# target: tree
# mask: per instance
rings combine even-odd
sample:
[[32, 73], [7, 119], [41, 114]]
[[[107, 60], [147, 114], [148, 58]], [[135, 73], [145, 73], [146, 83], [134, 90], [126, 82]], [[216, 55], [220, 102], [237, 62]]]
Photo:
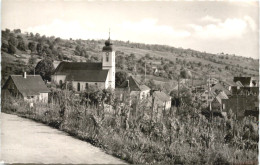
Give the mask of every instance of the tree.
[[21, 30], [19, 29], [14, 29], [14, 32], [17, 33], [21, 33]]
[[31, 50], [31, 52], [34, 52], [36, 48], [35, 43], [33, 42], [29, 42], [28, 47], [29, 50]]
[[17, 48], [20, 50], [25, 51], [26, 49], [25, 43], [24, 42], [22, 38], [18, 43]]
[[42, 53], [42, 44], [40, 43], [38, 43], [36, 47], [36, 50], [39, 55], [43, 54]]
[[55, 69], [51, 59], [47, 58], [44, 59], [38, 62], [35, 68], [35, 70], [36, 74], [40, 74], [43, 80], [46, 81], [46, 80], [51, 81], [51, 76], [54, 70]]
[[16, 50], [15, 46], [11, 45], [9, 45], [8, 49], [8, 53], [13, 54], [17, 53], [16, 52]]
[[118, 71], [117, 73], [116, 71], [115, 77], [116, 85], [115, 83], [116, 87], [119, 87], [125, 80], [126, 82], [127, 77], [127, 73], [123, 71]]
[[192, 74], [191, 76], [191, 72], [185, 69], [182, 69], [180, 72], [180, 77], [186, 79], [191, 78]]
[[12, 46], [16, 47], [18, 42], [16, 38], [14, 37], [10, 37], [9, 41], [8, 39], [8, 44], [10, 45], [14, 45]]

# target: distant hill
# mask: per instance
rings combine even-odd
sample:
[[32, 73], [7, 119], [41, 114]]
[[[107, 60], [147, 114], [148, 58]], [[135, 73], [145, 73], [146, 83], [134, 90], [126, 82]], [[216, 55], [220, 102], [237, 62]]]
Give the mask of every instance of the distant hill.
[[[255, 59], [221, 53], [219, 54], [214, 54], [188, 49], [177, 48], [164, 45], [154, 45], [128, 42], [112, 40], [116, 54], [116, 63], [117, 71], [124, 71], [137, 77], [140, 81], [144, 80], [145, 69], [146, 67], [147, 82], [151, 79], [163, 86], [167, 83], [167, 88], [174, 86], [181, 69], [190, 70], [194, 79], [204, 80], [208, 75], [222, 79], [232, 79], [233, 76], [258, 76], [259, 72], [259, 60]], [[2, 85], [10, 74], [22, 74], [23, 70], [32, 74], [36, 62], [46, 57], [52, 58], [55, 63], [62, 60], [73, 61], [86, 61], [97, 62], [101, 60], [101, 51], [104, 44], [105, 40], [67, 40], [55, 37], [56, 36], [46, 37], [45, 35], [29, 33], [22, 33], [18, 28], [11, 31], [8, 29], [2, 31], [2, 45], [1, 49], [2, 65]], [[157, 72], [154, 72], [156, 67]]]

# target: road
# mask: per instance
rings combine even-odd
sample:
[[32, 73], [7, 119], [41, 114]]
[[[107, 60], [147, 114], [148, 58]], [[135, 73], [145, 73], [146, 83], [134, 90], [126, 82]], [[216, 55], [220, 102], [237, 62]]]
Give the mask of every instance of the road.
[[0, 161], [2, 160], [6, 163], [28, 163], [65, 164], [124, 164], [125, 162], [105, 153], [99, 148], [95, 147], [88, 143], [77, 139], [68, 135], [68, 134], [40, 123], [13, 115], [1, 113], [1, 156]]

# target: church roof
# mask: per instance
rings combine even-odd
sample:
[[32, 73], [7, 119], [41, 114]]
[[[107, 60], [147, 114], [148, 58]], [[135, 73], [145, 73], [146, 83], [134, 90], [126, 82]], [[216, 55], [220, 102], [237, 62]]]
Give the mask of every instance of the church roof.
[[67, 81], [75, 81], [92, 82], [105, 82], [107, 78], [108, 72], [108, 70], [71, 70], [68, 74], [68, 76], [66, 78]]
[[54, 75], [66, 75], [66, 80], [69, 81], [74, 81], [93, 82], [105, 82], [107, 78], [108, 72], [108, 70], [102, 70], [102, 63], [98, 63], [80, 62], [61, 62], [57, 68], [56, 67]]
[[66, 73], [70, 72], [72, 70], [102, 70], [102, 63], [98, 63], [82, 62], [63, 62], [65, 61], [61, 62], [55, 70], [55, 74], [62, 74], [66, 75]]

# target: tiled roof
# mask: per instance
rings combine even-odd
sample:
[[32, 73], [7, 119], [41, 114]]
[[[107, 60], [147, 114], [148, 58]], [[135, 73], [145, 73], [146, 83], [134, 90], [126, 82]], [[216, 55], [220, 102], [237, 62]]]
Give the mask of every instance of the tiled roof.
[[223, 84], [218, 83], [212, 87], [211, 90], [212, 91], [216, 93], [218, 92], [216, 91], [224, 91], [226, 95], [230, 95], [232, 93], [227, 89], [222, 85]]
[[130, 87], [130, 91], [141, 91], [140, 84], [140, 83], [131, 76], [128, 78], [128, 82], [127, 80], [122, 83], [119, 88], [125, 88]]
[[76, 70], [74, 71], [81, 70], [102, 70], [102, 63], [97, 63], [81, 62], [61, 62], [55, 70], [55, 74], [65, 74], [65, 75], [72, 70]]
[[161, 91], [154, 91], [153, 94], [153, 96], [164, 102], [171, 101], [171, 97], [165, 93]]
[[244, 86], [249, 86], [250, 85], [251, 77], [234, 77], [233, 81], [235, 82], [240, 81], [243, 85]]
[[50, 92], [50, 91], [45, 84], [40, 75], [27, 75], [25, 79], [22, 75], [11, 75], [8, 80], [7, 79], [6, 85], [3, 86], [3, 88], [6, 88], [7, 83], [12, 79], [15, 85], [19, 91], [23, 96], [29, 96], [38, 95], [41, 93], [46, 93]]
[[150, 90], [150, 88], [148, 86], [144, 85], [140, 85], [140, 89], [141, 91]]
[[72, 70], [68, 72], [66, 79], [68, 81], [75, 81], [92, 82], [105, 82], [107, 78], [108, 72], [108, 70]]
[[217, 99], [220, 104], [221, 102], [221, 100], [224, 99], [228, 99], [228, 97], [224, 92], [220, 92], [216, 97], [216, 99]]
[[66, 78], [67, 81], [74, 81], [93, 82], [105, 82], [107, 78], [108, 72], [108, 70], [102, 70], [102, 63], [98, 63], [80, 62], [61, 62], [56, 69], [54, 75], [64, 75], [68, 76]]

